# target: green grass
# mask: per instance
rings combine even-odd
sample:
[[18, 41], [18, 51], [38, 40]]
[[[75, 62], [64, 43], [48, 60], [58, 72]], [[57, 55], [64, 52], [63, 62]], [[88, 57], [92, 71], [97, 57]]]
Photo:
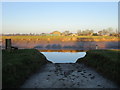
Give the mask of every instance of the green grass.
[[34, 49], [24, 49], [22, 50], [12, 50], [11, 52], [4, 50], [2, 50], [2, 87], [5, 88], [19, 88], [22, 83], [23, 85], [23, 83], [26, 79], [27, 78], [32, 74], [39, 69], [40, 69], [41, 66], [49, 62], [50, 61], [47, 61], [46, 57], [38, 51]]
[[95, 70], [101, 73], [102, 75], [115, 82], [119, 85], [120, 85], [120, 75], [119, 77], [120, 73], [120, 67], [119, 69], [120, 65], [120, 59], [119, 61], [120, 55], [120, 51], [112, 50], [89, 50], [91, 51], [87, 51], [87, 53], [85, 57], [77, 60], [77, 63], [83, 63], [87, 65], [88, 66], [95, 68]]

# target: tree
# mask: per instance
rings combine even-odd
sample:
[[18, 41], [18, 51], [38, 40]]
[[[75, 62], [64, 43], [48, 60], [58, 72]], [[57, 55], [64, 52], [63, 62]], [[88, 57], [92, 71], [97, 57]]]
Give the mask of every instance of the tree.
[[98, 33], [101, 37], [102, 34], [102, 31], [98, 31]]
[[114, 32], [112, 27], [110, 27], [106, 29], [109, 33], [110, 34], [115, 33], [115, 30]]
[[102, 32], [103, 34], [104, 35], [109, 35], [109, 31], [105, 29], [104, 28]]
[[62, 34], [66, 36], [67, 36], [71, 33], [68, 31], [64, 31]]
[[100, 35], [110, 35], [113, 31], [113, 29], [111, 28], [106, 28], [108, 29], [104, 29], [100, 31], [98, 31], [99, 36]]
[[79, 29], [77, 32], [78, 35], [81, 35], [82, 33], [81, 29], [80, 31]]
[[81, 34], [84, 35], [89, 35], [93, 34], [93, 30], [85, 29], [87, 30], [82, 31]]
[[92, 37], [93, 36], [98, 36], [98, 34], [97, 33], [93, 33]]
[[108, 33], [113, 33], [113, 28], [110, 27], [106, 29], [110, 32]]

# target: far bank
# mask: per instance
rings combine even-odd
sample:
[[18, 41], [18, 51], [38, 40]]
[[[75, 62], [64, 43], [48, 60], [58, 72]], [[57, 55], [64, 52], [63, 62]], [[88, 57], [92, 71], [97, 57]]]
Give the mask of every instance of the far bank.
[[12, 45], [17, 47], [20, 48], [31, 48], [44, 49], [42, 50], [49, 49], [65, 49], [63, 50], [67, 49], [78, 50], [83, 50], [88, 49], [86, 50], [94, 49], [96, 48], [96, 44], [97, 45], [99, 49], [119, 49], [120, 39], [119, 37], [109, 36], [2, 36], [2, 48], [6, 47], [5, 46], [5, 39], [11, 39], [12, 41]]

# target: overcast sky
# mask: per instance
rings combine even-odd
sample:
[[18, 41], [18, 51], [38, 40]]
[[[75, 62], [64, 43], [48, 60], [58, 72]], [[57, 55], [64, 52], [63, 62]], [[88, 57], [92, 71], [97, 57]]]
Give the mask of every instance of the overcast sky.
[[75, 32], [80, 29], [82, 30], [87, 29], [92, 29], [96, 31], [106, 28], [111, 27], [115, 29], [118, 27], [118, 3], [116, 2], [4, 2], [3, 4], [2, 2], [3, 28], [3, 33], [43, 33], [41, 32], [49, 33], [53, 31], [57, 30], [61, 32], [68, 30], [71, 32]]

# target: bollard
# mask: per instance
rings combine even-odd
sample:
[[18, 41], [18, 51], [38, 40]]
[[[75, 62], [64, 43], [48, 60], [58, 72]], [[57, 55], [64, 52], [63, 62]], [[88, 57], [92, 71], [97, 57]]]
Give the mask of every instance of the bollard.
[[11, 50], [11, 39], [6, 39], [6, 41], [5, 46], [6, 44], [5, 49], [7, 50]]
[[98, 49], [98, 45], [96, 45], [96, 49]]

